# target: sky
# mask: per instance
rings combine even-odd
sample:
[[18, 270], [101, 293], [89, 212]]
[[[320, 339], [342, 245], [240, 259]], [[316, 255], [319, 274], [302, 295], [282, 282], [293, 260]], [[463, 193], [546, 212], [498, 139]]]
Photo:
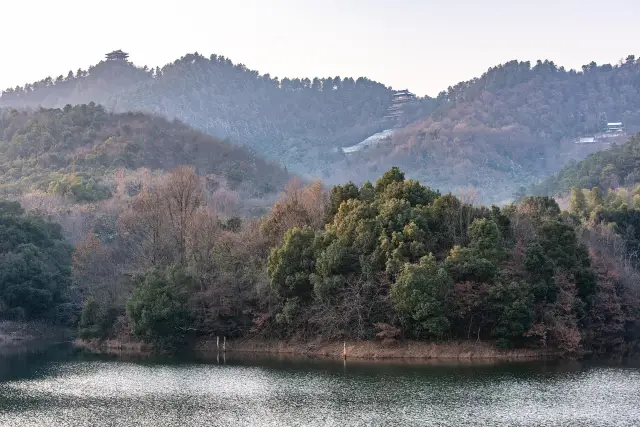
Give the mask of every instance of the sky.
[[578, 69], [588, 62], [615, 63], [631, 54], [640, 55], [640, 27], [636, 22], [640, 12], [640, 1], [634, 0], [259, 0], [113, 0], [97, 2], [74, 0], [0, 0], [2, 48], [0, 63], [0, 88], [13, 87], [90, 66], [100, 61], [107, 52], [120, 48], [130, 53], [130, 60], [138, 65], [161, 66], [188, 53], [219, 54], [253, 69], [279, 77], [367, 77], [398, 89], [409, 89], [417, 94], [434, 96], [451, 85], [480, 75], [490, 67], [513, 59], [524, 60], [551, 59], [558, 65]]

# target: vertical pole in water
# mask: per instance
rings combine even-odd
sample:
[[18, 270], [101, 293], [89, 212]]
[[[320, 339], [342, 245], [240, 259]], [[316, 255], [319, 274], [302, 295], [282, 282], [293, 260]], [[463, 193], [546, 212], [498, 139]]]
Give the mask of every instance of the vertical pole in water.
[[219, 336], [215, 337], [217, 338], [217, 344], [216, 342], [217, 346], [217, 350], [219, 353]]
[[226, 336], [224, 336], [223, 339], [223, 352], [227, 353], [226, 352]]
[[346, 360], [346, 342], [347, 341], [343, 342], [343, 359]]

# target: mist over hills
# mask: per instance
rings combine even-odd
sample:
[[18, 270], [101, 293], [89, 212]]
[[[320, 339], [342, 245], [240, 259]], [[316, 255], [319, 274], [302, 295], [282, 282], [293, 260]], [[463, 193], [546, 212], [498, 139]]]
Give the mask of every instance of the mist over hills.
[[[0, 105], [15, 107], [62, 107], [67, 104], [96, 102], [115, 112], [140, 111], [179, 120], [203, 132], [249, 146], [253, 150], [301, 175], [319, 177], [330, 183], [351, 179], [358, 182], [375, 177], [392, 165], [399, 165], [412, 177], [446, 191], [467, 187], [475, 188], [484, 202], [495, 202], [507, 200], [517, 188], [536, 182], [557, 171], [570, 159], [580, 159], [607, 146], [601, 144], [577, 145], [575, 139], [602, 131], [608, 121], [622, 121], [631, 132], [640, 129], [640, 64], [633, 55], [616, 65], [588, 63], [578, 71], [556, 66], [552, 61], [525, 62], [511, 61], [490, 69], [480, 77], [450, 87], [436, 98], [419, 98], [404, 108], [403, 114], [397, 122], [384, 119], [394, 93], [391, 88], [365, 78], [281, 79], [249, 69], [222, 56], [212, 55], [209, 59], [195, 52], [161, 68], [139, 68], [126, 61], [104, 61], [87, 70], [47, 79], [3, 92]], [[396, 129], [380, 142], [348, 154], [340, 149], [355, 144], [374, 134], [389, 129]]]

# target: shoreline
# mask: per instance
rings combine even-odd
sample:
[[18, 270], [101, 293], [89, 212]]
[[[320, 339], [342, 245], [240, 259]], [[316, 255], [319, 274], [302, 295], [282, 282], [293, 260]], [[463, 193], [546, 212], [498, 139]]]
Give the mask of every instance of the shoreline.
[[[218, 347], [215, 339], [198, 340], [189, 350], [205, 356], [218, 354], [264, 356], [308, 357], [338, 360], [345, 358], [343, 352], [346, 347], [346, 360], [401, 360], [426, 361], [431, 360], [454, 361], [526, 361], [552, 359], [558, 359], [563, 355], [554, 349], [518, 349], [500, 350], [489, 343], [465, 342], [449, 342], [439, 343], [415, 341], [403, 341], [392, 344], [384, 344], [379, 341], [311, 341], [307, 342], [266, 340], [250, 338], [227, 341], [224, 350], [222, 340]], [[96, 353], [133, 356], [151, 356], [157, 354], [151, 346], [135, 341], [124, 341], [113, 339], [100, 341], [75, 339], [73, 346]]]
[[63, 327], [50, 325], [45, 323], [37, 322], [0, 321], [0, 355], [8, 355], [21, 352], [27, 350], [45, 348], [53, 344], [61, 342], [72, 342], [74, 334], [70, 329]]
[[[448, 342], [438, 343], [406, 340], [391, 344], [384, 344], [379, 341], [312, 341], [308, 342], [261, 340], [249, 338], [227, 342], [226, 353], [247, 353], [314, 357], [337, 359], [384, 360], [400, 359], [445, 360], [525, 360], [544, 359], [552, 357], [559, 357], [560, 353], [545, 349], [519, 349], [501, 350], [488, 343], [466, 342]], [[198, 343], [196, 350], [210, 353], [217, 352], [216, 340], [206, 340]], [[343, 353], [346, 348], [346, 354]]]

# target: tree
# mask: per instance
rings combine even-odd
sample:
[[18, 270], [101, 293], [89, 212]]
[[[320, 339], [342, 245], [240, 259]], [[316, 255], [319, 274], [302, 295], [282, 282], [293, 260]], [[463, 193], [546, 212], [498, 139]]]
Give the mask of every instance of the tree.
[[196, 173], [194, 168], [183, 166], [171, 171], [162, 190], [162, 197], [165, 198], [165, 205], [169, 215], [169, 219], [172, 226], [175, 231], [174, 235], [177, 241], [177, 246], [180, 262], [184, 264], [187, 253], [187, 243], [196, 210], [204, 203], [204, 196], [200, 178]]
[[479, 257], [484, 258], [494, 263], [501, 261], [505, 254], [503, 247], [502, 238], [498, 225], [492, 219], [482, 218], [473, 221], [469, 228], [469, 237], [470, 241], [469, 246]]
[[393, 182], [400, 182], [404, 181], [405, 177], [404, 173], [396, 166], [395, 166], [383, 174], [383, 176], [376, 181], [375, 189], [377, 193], [381, 193], [385, 190], [387, 186]]
[[497, 340], [497, 345], [501, 347], [510, 347], [522, 342], [524, 335], [530, 328], [534, 319], [532, 295], [526, 282], [499, 282], [490, 288], [489, 302], [495, 322], [492, 329], [492, 334]]
[[175, 241], [173, 231], [169, 225], [168, 211], [161, 191], [158, 187], [147, 184], [133, 200], [129, 208], [120, 218], [120, 224], [126, 244], [129, 245], [132, 255], [140, 261], [143, 267], [165, 265], [173, 260], [172, 241]]
[[189, 294], [196, 288], [193, 280], [182, 268], [171, 268], [164, 270], [151, 270], [139, 279], [127, 304], [126, 310], [133, 334], [142, 340], [160, 348], [175, 350], [185, 343], [191, 318], [188, 306]]
[[262, 232], [270, 238], [275, 243], [279, 243], [287, 230], [297, 227], [310, 227], [314, 229], [320, 229], [324, 226], [329, 198], [321, 183], [316, 181], [310, 185], [303, 185], [299, 180], [295, 179], [288, 183], [282, 196], [275, 204], [268, 215], [263, 219], [261, 227]]
[[445, 270], [437, 265], [435, 258], [431, 254], [422, 258], [419, 264], [406, 264], [398, 276], [396, 282], [392, 285], [390, 295], [396, 309], [403, 317], [408, 326], [413, 326], [418, 334], [423, 333], [437, 337], [444, 337], [450, 327], [450, 322], [447, 316], [449, 312], [450, 296], [452, 289], [452, 282]]
[[580, 217], [584, 217], [586, 213], [587, 208], [587, 204], [586, 199], [582, 190], [574, 187], [571, 189], [570, 206], [570, 211], [576, 215]]
[[315, 252], [314, 243], [316, 235], [311, 228], [293, 228], [285, 233], [284, 240], [281, 246], [272, 249], [267, 262], [267, 268], [272, 290], [284, 298], [298, 298], [303, 301], [311, 299], [312, 285], [309, 277], [315, 271]]

